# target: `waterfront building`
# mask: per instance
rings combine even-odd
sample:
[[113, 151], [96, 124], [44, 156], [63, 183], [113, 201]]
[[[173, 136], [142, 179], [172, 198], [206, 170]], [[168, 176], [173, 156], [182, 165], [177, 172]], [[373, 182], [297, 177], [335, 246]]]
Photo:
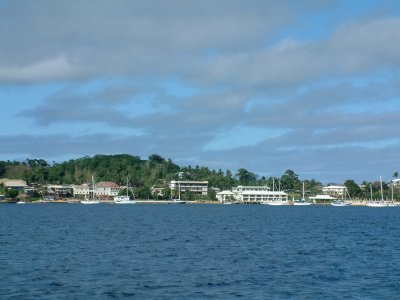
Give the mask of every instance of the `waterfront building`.
[[73, 186], [67, 185], [48, 185], [46, 186], [47, 194], [52, 195], [57, 199], [60, 198], [65, 198], [72, 195], [73, 193]]
[[282, 191], [270, 191], [270, 188], [267, 186], [236, 186], [238, 187], [233, 187], [231, 191], [224, 191], [217, 193], [217, 199], [222, 203], [226, 202], [247, 203], [260, 203], [264, 201], [266, 202], [277, 201], [288, 201], [288, 194]]
[[73, 193], [74, 197], [83, 198], [89, 198], [90, 194], [92, 193], [92, 189], [89, 184], [85, 184], [87, 183], [80, 185], [73, 185]]
[[0, 183], [4, 184], [4, 187], [8, 189], [14, 189], [20, 191], [25, 190], [23, 189], [28, 188], [26, 181], [17, 179], [13, 179], [4, 178], [0, 179]]
[[174, 181], [171, 181], [169, 186], [171, 190], [176, 190], [180, 189], [180, 193], [181, 192], [189, 191], [195, 194], [206, 195], [207, 195], [208, 191], [208, 181], [184, 181], [180, 180], [178, 181], [172, 180]]
[[95, 192], [98, 197], [103, 198], [112, 197], [117, 196], [121, 188], [120, 186], [112, 182], [99, 182], [95, 184]]
[[238, 201], [237, 194], [231, 191], [223, 191], [216, 193], [216, 196], [217, 200], [223, 203], [225, 202], [229, 202]]
[[322, 191], [325, 195], [329, 195], [333, 197], [343, 198], [345, 196], [347, 188], [345, 186], [337, 185], [331, 185], [323, 187]]
[[[95, 184], [95, 187], [94, 192], [97, 198], [101, 200], [108, 200], [118, 195], [119, 191], [122, 190], [120, 186], [112, 182], [99, 182]], [[91, 198], [93, 194], [93, 190], [92, 185], [87, 184], [83, 184], [81, 185], [74, 185], [73, 188], [73, 193], [75, 197], [82, 198]]]

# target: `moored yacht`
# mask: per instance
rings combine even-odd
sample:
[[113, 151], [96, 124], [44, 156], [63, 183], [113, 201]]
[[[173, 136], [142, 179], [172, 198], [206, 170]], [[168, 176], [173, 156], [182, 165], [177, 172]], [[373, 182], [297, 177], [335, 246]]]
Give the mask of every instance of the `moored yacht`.
[[84, 200], [80, 201], [81, 204], [99, 204], [100, 202], [96, 197], [95, 186], [94, 182], [94, 178], [92, 175], [92, 188], [93, 186], [92, 198], [88, 197]]
[[387, 201], [384, 201], [383, 194], [383, 190], [382, 179], [380, 175], [380, 189], [381, 199], [379, 202], [378, 200], [374, 201], [372, 199], [372, 186], [370, 186], [371, 192], [371, 199], [366, 205], [366, 206], [371, 207], [393, 207], [398, 206], [393, 200], [393, 190], [392, 193], [392, 200], [391, 202]]
[[126, 195], [115, 196], [114, 199], [114, 203], [117, 204], [135, 204], [136, 202], [135, 200], [131, 200], [129, 194], [129, 186], [128, 177], [127, 180], [127, 184], [126, 191]]
[[303, 180], [302, 189], [302, 199], [294, 200], [293, 201], [293, 205], [298, 206], [306, 206], [311, 205], [311, 202], [307, 202], [305, 199], [305, 193], [304, 182]]

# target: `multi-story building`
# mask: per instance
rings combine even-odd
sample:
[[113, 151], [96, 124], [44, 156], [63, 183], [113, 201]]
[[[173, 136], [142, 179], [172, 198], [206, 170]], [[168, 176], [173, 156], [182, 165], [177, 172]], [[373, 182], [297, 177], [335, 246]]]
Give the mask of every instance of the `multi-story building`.
[[175, 190], [180, 189], [181, 192], [189, 191], [196, 194], [207, 195], [208, 191], [208, 181], [184, 181], [180, 180], [178, 181], [172, 180], [174, 181], [171, 181], [169, 186], [171, 190]]
[[95, 192], [97, 196], [101, 198], [105, 198], [109, 197], [110, 198], [118, 195], [118, 194], [121, 189], [122, 188], [118, 185], [112, 182], [99, 182], [95, 184]]
[[288, 201], [288, 194], [282, 191], [270, 191], [270, 188], [266, 186], [238, 186], [232, 188], [232, 191], [224, 191], [217, 193], [217, 198], [220, 202], [224, 202], [231, 201], [239, 203], [259, 203], [263, 201]]
[[344, 197], [346, 192], [346, 188], [345, 186], [333, 185], [329, 185], [331, 186], [327, 186], [323, 187], [322, 191], [325, 195], [329, 195], [335, 197]]
[[67, 185], [48, 185], [46, 186], [47, 190], [47, 193], [55, 196], [55, 198], [63, 198], [73, 194], [73, 186]]
[[81, 185], [73, 185], [73, 194], [75, 197], [79, 197], [88, 198], [91, 194], [93, 191], [89, 184], [83, 184]]
[[95, 193], [96, 197], [100, 198], [102, 200], [107, 200], [114, 197], [115, 196], [117, 196], [121, 188], [120, 186], [112, 182], [99, 182], [95, 184], [95, 187], [94, 192], [92, 186], [88, 184], [77, 185], [73, 186], [73, 192], [74, 196], [79, 197], [89, 198], [93, 197], [93, 192]]

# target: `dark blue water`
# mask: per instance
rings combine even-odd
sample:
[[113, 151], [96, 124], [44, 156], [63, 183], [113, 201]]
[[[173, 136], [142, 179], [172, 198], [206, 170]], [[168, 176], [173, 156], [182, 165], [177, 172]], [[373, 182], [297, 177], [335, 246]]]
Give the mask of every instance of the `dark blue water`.
[[231, 298], [240, 297], [244, 299], [322, 299], [400, 299], [400, 208], [336, 207], [275, 207], [256, 205], [98, 205], [89, 206], [67, 204], [39, 205], [11, 205], [0, 205], [0, 299], [82, 299], [93, 298], [178, 299]]

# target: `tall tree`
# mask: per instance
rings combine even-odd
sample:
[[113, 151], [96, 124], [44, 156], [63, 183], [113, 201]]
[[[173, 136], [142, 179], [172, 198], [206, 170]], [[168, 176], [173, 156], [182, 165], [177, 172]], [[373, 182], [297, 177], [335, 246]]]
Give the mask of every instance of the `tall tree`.
[[359, 186], [354, 182], [355, 181], [350, 179], [345, 181], [344, 185], [346, 188], [351, 198], [352, 197], [359, 197], [361, 194], [361, 190]]

